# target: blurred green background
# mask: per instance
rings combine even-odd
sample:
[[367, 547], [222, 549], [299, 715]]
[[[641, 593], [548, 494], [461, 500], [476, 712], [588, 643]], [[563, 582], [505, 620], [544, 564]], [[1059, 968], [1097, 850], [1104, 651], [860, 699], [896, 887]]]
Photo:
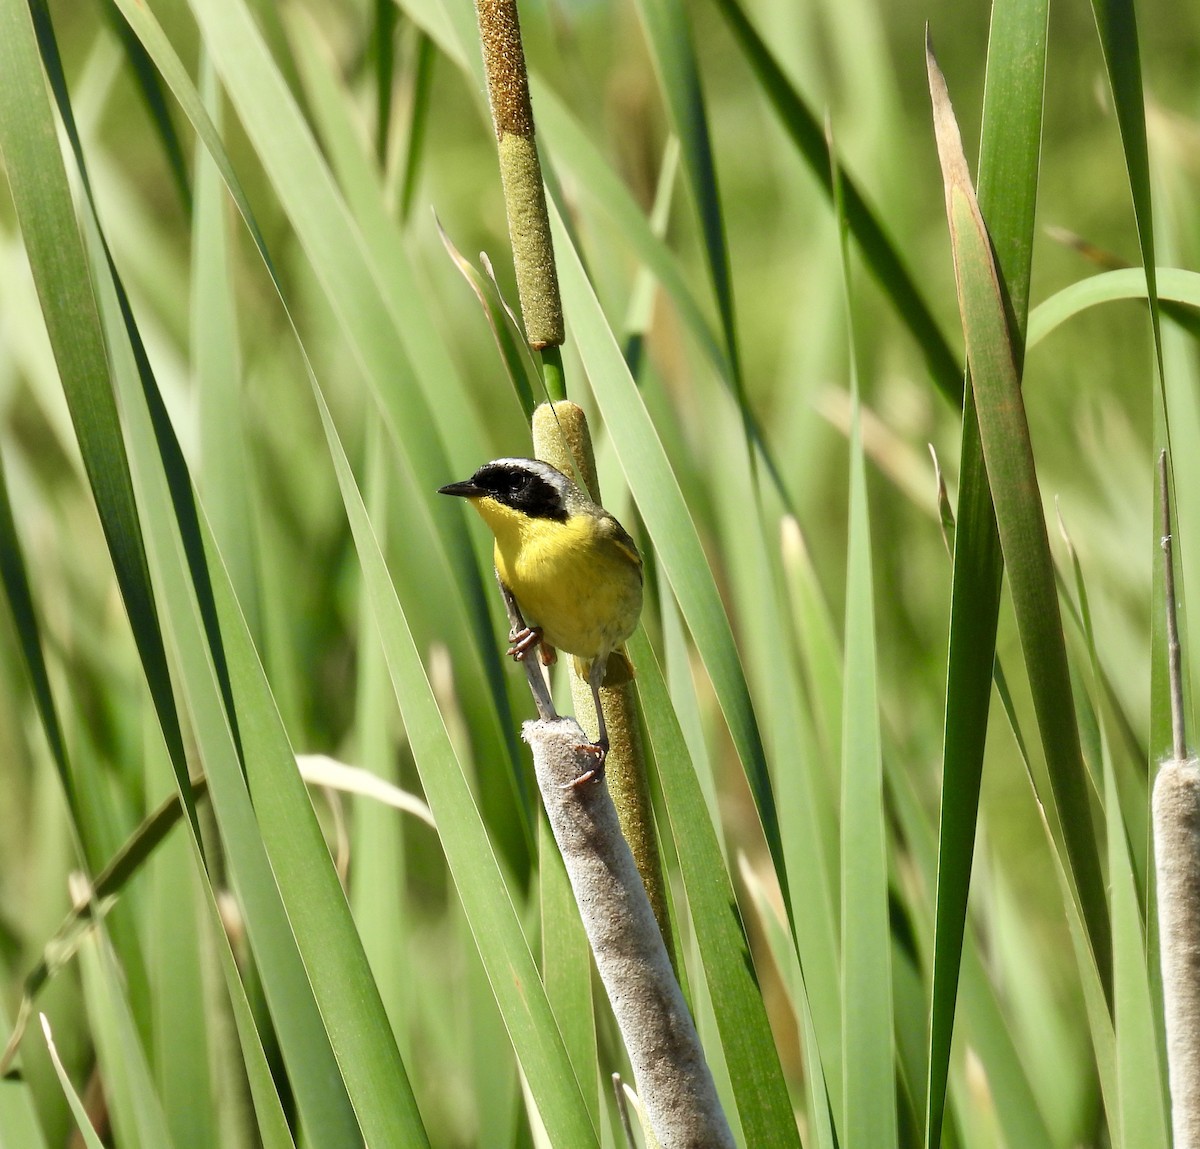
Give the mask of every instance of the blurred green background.
[[[900, 1081], [899, 1144], [922, 1143], [925, 1047], [934, 889], [897, 792], [907, 792], [937, 846], [951, 569], [940, 527], [931, 445], [956, 497], [961, 413], [936, 390], [920, 347], [851, 244], [848, 321], [837, 215], [715, 5], [680, 6], [699, 76], [730, 266], [744, 403], [705, 355], [695, 324], [660, 286], [642, 316], [630, 312], [646, 273], [609, 185], [588, 180], [589, 148], [541, 119], [543, 157], [615, 339], [645, 336], [633, 372], [721, 591], [776, 779], [797, 769], [824, 795], [824, 852], [837, 866], [840, 729], [798, 601], [813, 595], [839, 640], [855, 574], [847, 568], [851, 348], [857, 370], [867, 482], [888, 872], [894, 958], [914, 979], [896, 997], [894, 1070]], [[114, 4], [52, 3], [49, 8], [101, 222], [159, 387], [294, 750], [366, 766], [412, 792], [425, 788], [387, 683], [354, 540], [292, 323], [300, 336], [377, 525], [403, 610], [536, 955], [543, 926], [528, 762], [511, 760], [513, 724], [532, 712], [520, 674], [494, 661], [503, 633], [481, 525], [436, 502], [411, 428], [380, 414], [360, 338], [338, 312], [320, 256], [303, 240], [258, 138], [219, 100], [225, 145], [278, 273], [287, 312], [224, 191], [200, 193], [196, 134], [157, 80], [170, 131], [152, 117]], [[98, 869], [173, 787], [68, 413], [11, 199], [0, 196], [0, 452], [77, 789], [66, 803], [28, 685], [18, 627], [0, 611], [0, 969], [10, 1020], [26, 976], [68, 910], [67, 872]], [[503, 297], [517, 305], [494, 143], [465, 4], [258, 3], [249, 5], [374, 257], [403, 252], [425, 314], [400, 313], [395, 347], [424, 343], [421, 392], [436, 407], [436, 363], [450, 366], [445, 410], [469, 409], [471, 425], [439, 442], [450, 482], [487, 458], [530, 453], [528, 427], [481, 307], [441, 242], [434, 216], [471, 263], [488, 253]], [[1101, 703], [1081, 632], [1065, 623], [1077, 696], [1092, 698], [1128, 809], [1115, 812], [1144, 880], [1147, 763], [1164, 750], [1150, 724], [1157, 374], [1146, 304], [1130, 300], [1084, 310], [1027, 353], [1024, 392], [1052, 550], [1073, 601], [1078, 595], [1056, 513], [1079, 554], [1100, 666], [1112, 689]], [[830, 125], [839, 161], [877, 213], [959, 361], [963, 345], [921, 44], [928, 25], [974, 167], [990, 44], [986, 5], [762, 2], [746, 10], [793, 86]], [[348, 852], [350, 903], [432, 1144], [529, 1145], [540, 1136], [476, 953], [436, 833], [362, 797], [313, 795], [331, 850]], [[193, 852], [178, 829], [122, 894], [108, 930], [121, 975], [105, 979], [70, 961], [40, 995], [77, 1090], [112, 1080], [106, 995], [123, 994], [150, 1074], [117, 1121], [115, 1144], [154, 1144], [156, 1111], [176, 1144], [252, 1144], [257, 1136], [217, 1087], [222, 1060], [237, 1062]], [[1015, 1051], [1002, 1065], [1027, 1083], [1047, 1146], [1131, 1144], [1105, 1099], [1053, 852], [1006, 716], [992, 697], [969, 928]], [[719, 801], [718, 828], [804, 1144], [824, 1144], [811, 1099], [815, 1050], [804, 1042], [805, 1013], [747, 872], [779, 894], [749, 788], [703, 661], [686, 642], [617, 451], [579, 360], [568, 298], [567, 392], [590, 413], [606, 504], [641, 538], [654, 578], [646, 620], [703, 784]], [[1141, 264], [1125, 157], [1091, 10], [1065, 3], [1050, 10], [1040, 180], [1029, 297], [1032, 307], [1109, 264]], [[520, 6], [537, 116], [549, 91], [634, 203], [649, 216], [679, 130], [642, 7], [597, 1]], [[1158, 265], [1194, 269], [1200, 240], [1200, 9], [1176, 0], [1148, 0], [1137, 9]], [[1165, 319], [1163, 355], [1176, 466], [1182, 599], [1196, 601], [1198, 382], [1194, 335]], [[1017, 1122], [994, 1108], [998, 1063], [961, 1037], [952, 1060], [948, 1144], [1017, 1146]], [[662, 244], [712, 333], [721, 328], [687, 162], [670, 177]], [[64, 1145], [72, 1120], [34, 1031], [23, 1042], [29, 1108], [44, 1145]], [[996, 642], [1039, 783], [1045, 775], [1012, 612], [1005, 598]], [[203, 36], [187, 3], [149, 4], [197, 85], [208, 66]], [[253, 968], [233, 925], [234, 948], [285, 1112], [294, 1114]], [[742, 412], [750, 412], [782, 484], [746, 488]], [[170, 1008], [195, 993], [197, 1047], [183, 1060], [168, 1053]], [[598, 1069], [620, 1068], [620, 1054], [597, 987]], [[453, 586], [428, 540], [466, 526], [472, 551], [452, 551]], [[1097, 825], [1105, 825], [1104, 771], [1084, 730]], [[1142, 898], [1140, 945], [1155, 1000], [1151, 899]], [[611, 1144], [609, 1101], [585, 1079], [601, 1140]], [[805, 561], [780, 547], [785, 508], [801, 528]], [[771, 693], [786, 661], [796, 714], [781, 715]], [[683, 949], [699, 999], [702, 967], [685, 921]], [[183, 705], [188, 761], [203, 766], [192, 727], [202, 720]], [[1120, 1048], [1158, 1058], [1153, 1031]], [[771, 552], [770, 573], [758, 569], [748, 530]], [[396, 368], [394, 387], [417, 389], [411, 367]], [[673, 843], [667, 865], [686, 920]], [[1161, 1096], [1150, 1141], [1166, 1136]], [[593, 990], [584, 964], [571, 974], [587, 996]], [[5, 1117], [0, 1145], [23, 1142]], [[201, 195], [217, 213], [199, 224]]]

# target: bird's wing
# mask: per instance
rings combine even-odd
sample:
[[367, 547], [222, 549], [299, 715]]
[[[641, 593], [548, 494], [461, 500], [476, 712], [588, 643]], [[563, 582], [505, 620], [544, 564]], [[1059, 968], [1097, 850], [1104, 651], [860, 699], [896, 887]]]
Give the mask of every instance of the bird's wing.
[[600, 531], [614, 542], [636, 565], [640, 575], [642, 567], [642, 561], [635, 541], [614, 517], [606, 513], [600, 519]]

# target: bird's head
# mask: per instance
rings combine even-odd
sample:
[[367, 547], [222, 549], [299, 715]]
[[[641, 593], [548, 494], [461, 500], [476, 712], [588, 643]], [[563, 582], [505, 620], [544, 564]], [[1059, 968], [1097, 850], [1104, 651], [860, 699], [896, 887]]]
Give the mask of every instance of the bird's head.
[[570, 512], [569, 504], [574, 493], [574, 486], [566, 476], [549, 464], [529, 458], [504, 458], [483, 464], [469, 479], [440, 487], [438, 493], [467, 498], [496, 534], [518, 527], [528, 519], [566, 520]]

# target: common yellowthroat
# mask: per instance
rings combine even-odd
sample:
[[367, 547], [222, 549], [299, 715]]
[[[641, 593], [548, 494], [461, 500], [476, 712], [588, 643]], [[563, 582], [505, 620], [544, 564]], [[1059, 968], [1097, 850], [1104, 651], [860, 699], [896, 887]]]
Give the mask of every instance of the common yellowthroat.
[[439, 493], [467, 498], [495, 535], [494, 562], [501, 581], [517, 602], [525, 626], [510, 633], [510, 655], [519, 661], [541, 644], [543, 662], [553, 662], [555, 647], [574, 656], [577, 673], [588, 681], [596, 708], [599, 738], [587, 748], [599, 758], [595, 769], [579, 779], [600, 778], [609, 746], [606, 725], [599, 694], [610, 656], [633, 632], [640, 616], [643, 593], [642, 562], [633, 539], [613, 516], [588, 498], [572, 480], [545, 461], [509, 457], [484, 464], [469, 479], [441, 487]]

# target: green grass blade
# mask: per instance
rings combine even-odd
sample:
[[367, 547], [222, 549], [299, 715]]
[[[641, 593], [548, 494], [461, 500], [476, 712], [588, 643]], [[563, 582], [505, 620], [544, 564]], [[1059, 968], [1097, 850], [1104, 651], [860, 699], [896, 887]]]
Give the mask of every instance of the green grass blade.
[[805, 1073], [805, 1091], [807, 1103], [808, 1145], [813, 1149], [836, 1149], [831, 1106], [818, 1038], [814, 1024], [809, 993], [786, 917], [777, 911], [763, 885], [743, 856], [740, 876], [748, 889], [769, 948], [788, 995], [792, 1012], [799, 1025]]
[[[1165, 1149], [1169, 1144], [1169, 1100], [1160, 1052], [1165, 1046], [1160, 1000], [1156, 1007], [1148, 962], [1154, 955], [1147, 945], [1147, 915], [1138, 893], [1150, 879], [1144, 875], [1140, 880], [1134, 843], [1149, 837], [1145, 822], [1149, 800], [1143, 790], [1138, 803], [1123, 802], [1106, 734], [1100, 723], [1094, 759], [1102, 764], [1110, 897], [1113, 928], [1113, 1017], [1116, 1040], [1117, 1113], [1109, 1112], [1109, 1125], [1114, 1144], [1149, 1149]], [[1093, 691], [1099, 691], [1101, 675], [1088, 595], [1078, 554], [1064, 527], [1063, 532], [1072, 566]]]
[[1031, 269], [1040, 165], [1049, 6], [1047, 0], [1009, 0], [992, 8], [979, 162], [978, 199], [1008, 294], [1017, 331], [1023, 334], [1027, 325]]
[[[224, 1066], [209, 1058], [221, 1037], [219, 1029], [210, 1034], [215, 994], [205, 993], [205, 962], [216, 963], [215, 950], [205, 932], [199, 893], [200, 877], [196, 873], [189, 840], [177, 833], [157, 851], [150, 873], [152, 895], [146, 921], [151, 931], [146, 945], [152, 994], [154, 1030], [150, 1046], [161, 1103], [175, 1149], [205, 1149], [215, 1143], [242, 1149], [252, 1128], [252, 1112], [242, 1114], [242, 1140], [231, 1134], [219, 1139], [213, 1081], [227, 1081], [223, 1071], [241, 1059], [226, 1056]], [[178, 797], [165, 761], [151, 763], [162, 780], [158, 787]], [[231, 1099], [221, 1099], [232, 1109]]]
[[596, 146], [592, 143], [574, 115], [553, 90], [534, 76], [530, 83], [537, 114], [539, 140], [543, 140], [556, 166], [574, 175], [581, 195], [606, 221], [618, 231], [670, 297], [698, 347], [723, 378], [732, 380], [732, 368], [728, 353], [707, 316], [675, 254], [655, 234], [648, 218]]
[[75, 1090], [58, 1054], [47, 1019], [43, 1013], [41, 1020], [45, 1038], [55, 1070], [85, 1145], [89, 1149], [105, 1149], [103, 1144], [92, 1125], [82, 1101]]
[[[935, 385], [952, 404], [961, 406], [963, 393], [962, 370], [956, 354], [952, 350], [908, 268], [878, 218], [852, 180], [842, 177], [845, 218], [867, 264], [921, 348]], [[717, 7], [724, 17], [775, 112], [812, 173], [832, 201], [833, 189], [824, 132], [819, 117], [813, 113], [775, 60], [762, 37], [736, 0], [716, 0]]]
[[690, 25], [681, 0], [639, 0], [638, 7], [667, 108], [682, 148], [684, 168], [698, 215], [708, 268], [721, 320], [726, 353], [731, 364], [736, 393], [741, 397], [742, 389], [729, 258], [714, 159]]
[[585, 1146], [596, 1143], [596, 1135], [521, 927], [487, 835], [434, 699], [400, 603], [397, 598], [339, 438], [320, 391], [314, 388], [369, 594], [374, 609], [394, 686], [429, 805], [438, 823], [445, 856], [515, 1049], [552, 1143]]
[[[788, 867], [797, 952], [803, 971], [806, 998], [816, 1042], [811, 1052], [822, 1057], [821, 1103], [841, 1118], [843, 1081], [841, 995], [841, 929], [839, 835], [844, 662], [840, 634], [832, 618], [795, 522], [785, 520], [781, 534], [785, 577], [796, 617], [793, 625], [806, 673], [803, 690], [794, 681], [794, 742], [778, 744], [782, 760], [790, 765], [776, 774], [775, 784]], [[795, 699], [807, 698], [812, 715], [806, 719]], [[779, 656], [786, 659], [791, 653], [781, 646]]]
[[80, 957], [85, 997], [91, 1022], [91, 1030], [96, 1035], [98, 1062], [105, 1084], [105, 1090], [119, 1143], [132, 1149], [173, 1149], [173, 1144], [159, 1100], [155, 1093], [146, 1054], [139, 1039], [114, 954], [102, 929], [90, 932], [81, 949]]
[[[252, 630], [259, 634], [261, 627], [261, 596], [258, 581], [259, 558], [252, 511], [256, 493], [246, 445], [242, 363], [225, 198], [219, 170], [200, 141], [195, 155], [196, 189], [192, 231], [191, 342], [196, 382], [200, 444], [199, 484], [213, 531]], [[212, 63], [206, 59], [201, 66], [204, 103], [219, 124], [221, 104]]]
[[[211, 888], [205, 887], [209, 936], [217, 939], [216, 947], [225, 986], [229, 988], [229, 998], [257, 1123], [256, 1133], [263, 1149], [294, 1149], [295, 1144], [263, 1046], [240, 973], [223, 926], [222, 919]], [[234, 1103], [218, 1094], [217, 1103], [224, 1109]], [[224, 1048], [217, 1051], [217, 1056], [230, 1058], [233, 1050]], [[231, 1148], [237, 1143], [230, 1138]], [[214, 986], [213, 994], [221, 991]], [[243, 1133], [239, 1121], [239, 1134]]]
[[[896, 1068], [894, 1041], [892, 942], [888, 900], [888, 861], [884, 812], [883, 760], [880, 730], [871, 534], [853, 345], [851, 349], [852, 408], [849, 459], [849, 526], [844, 651], [842, 751], [841, 906], [843, 1111], [838, 1143], [849, 1149], [861, 1149], [897, 1143]], [[843, 230], [843, 275], [849, 275]], [[844, 280], [848, 314], [850, 309], [848, 280]]]
[[945, 717], [930, 1022], [930, 1068], [925, 1112], [927, 1149], [939, 1147], [955, 1013], [992, 686], [1003, 567], [1000, 543], [979, 433], [975, 399], [969, 390], [964, 401], [957, 525], [955, 530]]
[[591, 958], [587, 937], [562, 860], [547, 821], [539, 819], [539, 863], [538, 902], [540, 911], [542, 957], [541, 966], [547, 997], [553, 1009], [593, 1123], [600, 1129], [600, 1075], [598, 1071], [597, 1038], [592, 987]]
[[799, 1143], [781, 1068], [732, 887], [711, 819], [660, 669], [643, 628], [630, 641], [630, 654], [638, 669], [637, 682], [697, 940], [739, 1118], [748, 1145], [782, 1146]]
[[946, 188], [947, 209], [963, 323], [985, 459], [1024, 657], [1056, 804], [1066, 837], [1071, 877], [1080, 899], [1088, 937], [1106, 988], [1111, 971], [1111, 947], [1107, 908], [1072, 695], [1052, 561], [1019, 380], [1019, 356], [1014, 353], [1002, 282], [968, 174], [961, 143], [941, 76], [930, 54], [930, 85], [934, 92], [935, 120]]
[[[240, 108], [249, 113], [268, 161], [277, 165], [281, 191], [297, 228], [308, 240], [316, 266], [324, 271], [330, 295], [352, 345], [362, 354], [365, 371], [391, 434], [405, 442], [395, 456], [416, 491], [434, 490], [452, 473], [419, 389], [398, 375], [406, 361], [376, 271], [368, 267], [362, 241], [296, 109], [252, 30], [226, 28], [227, 20], [214, 19], [216, 36], [241, 97]], [[409, 525], [411, 547], [426, 550], [442, 568], [437, 577], [443, 585], [462, 585], [462, 593], [438, 600], [451, 609], [439, 615], [443, 626], [454, 628], [468, 657], [480, 664], [483, 673], [466, 675], [463, 688], [480, 691], [484, 746], [504, 745], [513, 764], [518, 759], [512, 721], [500, 719], [509, 713], [507, 692], [497, 654], [488, 596], [463, 517], [420, 497], [412, 503], [417, 513]], [[147, 9], [126, 0], [117, 0], [212, 155], [282, 299], [285, 293], [250, 207], [220, 140], [176, 54]], [[528, 818], [504, 817], [506, 851], [519, 869], [524, 867]], [[527, 808], [518, 770], [504, 772], [512, 791], [488, 787], [486, 799]], [[309, 182], [291, 179], [290, 164], [298, 153]]]
[[[955, 533], [943, 755], [943, 778], [931, 1000], [929, 1070], [925, 1111], [926, 1149], [939, 1146], [967, 909], [993, 673], [1003, 567], [1003, 559], [979, 429], [979, 416], [973, 391], [965, 397], [961, 440], [958, 524]], [[1044, 0], [1017, 0], [993, 4], [980, 161], [980, 204], [990, 222], [995, 255], [1009, 288], [1012, 313], [1018, 332], [1025, 330], [1039, 167], [1048, 6]], [[1019, 375], [1023, 354], [1019, 345], [1014, 360]]]
[[[179, 490], [170, 490], [172, 465], [179, 449], [163, 416], [155, 419], [153, 381], [134, 365], [134, 348], [122, 342], [130, 316], [119, 307], [115, 287], [102, 281], [99, 292], [143, 487], [153, 518], [149, 539], [173, 598], [170, 625], [176, 629], [177, 648], [192, 647], [179, 657], [186, 681], [184, 691], [199, 710], [194, 722], [198, 744], [211, 755], [210, 790], [220, 821], [235, 819], [242, 833], [223, 836], [243, 893], [255, 882], [261, 921], [246, 924], [252, 935], [257, 927], [295, 979], [287, 987], [301, 1023], [328, 1034], [283, 1037], [284, 1054], [310, 1071], [306, 1092], [296, 1091], [309, 1122], [326, 1126], [320, 1137], [365, 1138], [381, 1145], [417, 1145], [426, 1139], [408, 1079], [317, 822], [233, 592], [215, 549], [208, 549], [214, 585], [193, 588], [201, 539], [187, 536], [203, 527], [199, 521], [174, 522], [180, 506]], [[205, 661], [213, 623], [203, 618], [204, 635], [187, 634], [210, 593], [223, 644]], [[264, 979], [278, 978], [280, 972], [259, 960]], [[277, 1007], [272, 1016], [282, 1035], [285, 1021]], [[176, 563], [186, 553], [187, 574]], [[166, 490], [170, 496], [169, 508], [160, 501]], [[237, 716], [226, 713], [232, 697]]]
[[0, 87], [0, 145], [27, 252], [75, 430], [139, 653], [179, 783], [187, 793], [186, 763], [133, 492], [87, 261], [76, 220], [39, 59], [34, 27], [29, 8], [19, 0], [5, 0], [0, 8], [0, 69], [6, 80]]
[[[1143, 269], [1156, 362], [1158, 387], [1154, 403], [1154, 455], [1165, 449], [1170, 460], [1175, 456], [1171, 435], [1157, 279], [1151, 175], [1137, 20], [1133, 0], [1093, 0], [1092, 8], [1103, 53], [1127, 171]], [[1167, 673], [1168, 661], [1158, 524], [1157, 515], [1151, 532], [1154, 561], [1151, 644], [1150, 771], [1155, 769], [1160, 757], [1172, 746], [1171, 688]], [[1186, 611], [1181, 601], [1179, 608], [1179, 626], [1185, 650], [1187, 646]], [[1172, 467], [1168, 487], [1173, 494], [1175, 481]]]
[[414, 40], [410, 103], [400, 185], [399, 209], [401, 221], [407, 221], [410, 217], [426, 152], [426, 140], [431, 113], [434, 70], [437, 54], [432, 40], [420, 29], [414, 31]]
[[672, 587], [717, 694], [717, 698], [752, 791], [767, 844], [784, 890], [787, 886], [777, 811], [758, 725], [730, 627], [686, 504], [649, 415], [556, 208], [550, 205], [562, 293], [576, 343], [628, 483], [654, 544], [663, 570]]
[[[0, 1144], [18, 1146], [28, 1149], [47, 1149], [47, 1143], [38, 1114], [33, 1091], [28, 1081], [5, 1077], [0, 1079]], [[0, 1002], [0, 1028], [4, 1033], [10, 1030], [10, 1017], [5, 1003]]]
[[[428, 364], [409, 348], [428, 343], [428, 336], [408, 336], [410, 327], [433, 328], [430, 322], [403, 323], [399, 292], [406, 292], [404, 306], [420, 317], [424, 310], [410, 300], [417, 288], [405, 276], [396, 241], [382, 229], [369, 240], [352, 215], [244, 5], [237, 0], [229, 7], [210, 0], [196, 0], [196, 14], [221, 77], [330, 303], [372, 394], [397, 440], [396, 458], [415, 490], [434, 490], [451, 476], [479, 465], [477, 455], [456, 468], [451, 456], [474, 440], [458, 434], [452, 388], [446, 390], [439, 362], [447, 353], [440, 347]], [[419, 499], [413, 541], [442, 563], [441, 579], [462, 589], [448, 598], [448, 621], [475, 640], [465, 646], [481, 663], [484, 674], [467, 676], [466, 687], [490, 692], [489, 704], [482, 709], [488, 740], [504, 746], [513, 765], [519, 758], [491, 619], [490, 572], [486, 584], [462, 515]], [[525, 867], [527, 819], [505, 817], [496, 823], [511, 830], [505, 850], [516, 868]], [[505, 772], [510, 789], [492, 788], [487, 796], [528, 810], [528, 797], [516, 790], [518, 771]], [[149, 29], [146, 14], [128, 0], [117, 0], [137, 30]], [[195, 123], [186, 77], [167, 77]]]
[[[1094, 306], [1116, 300], [1138, 300], [1148, 298], [1146, 274], [1143, 268], [1127, 268], [1093, 275], [1069, 285], [1042, 302], [1031, 313], [1029, 323], [1028, 346], [1033, 347], [1068, 320]], [[1200, 272], [1174, 268], [1158, 268], [1156, 280], [1159, 299], [1171, 301], [1200, 309]]]
[[[412, 962], [407, 943], [413, 924], [405, 890], [409, 864], [405, 854], [407, 833], [400, 818], [377, 802], [356, 799], [350, 831], [351, 870], [349, 896], [357, 927], [400, 1049], [407, 1059], [411, 1058], [414, 999]], [[358, 606], [357, 684], [355, 718], [355, 751], [363, 769], [389, 784], [399, 782], [399, 764], [394, 753], [395, 705], [372, 611], [364, 595]], [[367, 430], [364, 488], [369, 511], [381, 539], [385, 538], [390, 494], [383, 429], [374, 423]]]
[[180, 201], [186, 213], [192, 211], [192, 193], [183, 146], [170, 115], [165, 93], [158, 73], [142, 45], [122, 18], [112, 0], [103, 0], [102, 6], [105, 16], [119, 39], [127, 57], [140, 94], [153, 124]]
[[[973, 934], [968, 930], [963, 937], [957, 1023], [962, 1036], [981, 1063], [1007, 1144], [1032, 1149], [1051, 1149], [1055, 1144], [1031, 1084], [1026, 1052], [1012, 1031], [1010, 1021]], [[888, 773], [889, 795], [900, 825], [902, 837], [921, 874], [924, 888], [934, 889], [940, 840], [908, 773], [898, 770]], [[926, 946], [934, 934], [927, 904], [909, 902], [916, 921], [917, 940]], [[973, 1105], [976, 1097], [967, 1092], [964, 1104]], [[949, 1130], [943, 1132], [942, 1146], [950, 1142]]]
[[75, 811], [76, 798], [61, 725], [56, 708], [43, 653], [39, 626], [23, 552], [13, 515], [2, 459], [0, 456], [0, 577], [16, 631], [41, 722], [66, 796], [68, 808]]
[[[242, 904], [247, 929], [300, 1108], [312, 1135], [352, 1145], [362, 1140], [279, 889], [246, 785], [239, 748], [226, 708], [228, 684], [217, 673], [175, 515], [175, 506], [162, 460], [158, 435], [128, 342], [114, 287], [101, 281], [99, 293], [118, 382], [128, 419], [135, 480], [148, 527], [146, 537], [164, 604], [164, 617], [179, 666], [181, 696], [186, 700], [232, 874]], [[229, 671], [238, 673], [240, 656], [230, 658]], [[323, 866], [330, 866], [323, 839], [320, 843]]]
[[1163, 354], [1156, 282], [1156, 266], [1148, 141], [1136, 15], [1132, 0], [1093, 0], [1092, 7], [1105, 62], [1124, 153], [1146, 281], [1160, 384], [1163, 378]]
[[375, 0], [373, 15], [373, 26], [371, 35], [375, 69], [376, 106], [375, 151], [377, 161], [382, 165], [386, 160], [393, 105], [393, 87], [395, 71], [395, 41], [398, 13], [395, 5], [389, 0]]
[[1129, 842], [1120, 813], [1120, 804], [1111, 759], [1105, 754], [1105, 804], [1108, 815], [1109, 868], [1113, 927], [1114, 1016], [1116, 1035], [1116, 1081], [1118, 1093], [1118, 1112], [1109, 1114], [1110, 1130], [1114, 1130], [1114, 1144], [1136, 1149], [1166, 1149], [1170, 1144], [1168, 1102], [1156, 1024], [1156, 1012], [1148, 969], [1143, 920]]

